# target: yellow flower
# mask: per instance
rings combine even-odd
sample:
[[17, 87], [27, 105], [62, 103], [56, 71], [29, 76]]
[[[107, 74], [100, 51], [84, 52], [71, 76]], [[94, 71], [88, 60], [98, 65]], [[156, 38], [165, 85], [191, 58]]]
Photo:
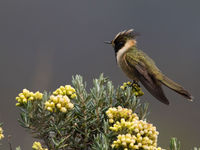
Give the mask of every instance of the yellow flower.
[[53, 111], [52, 107], [47, 107], [46, 109], [51, 112], [53, 112]]
[[60, 111], [64, 113], [68, 111], [67, 110], [65, 107], [62, 107], [61, 106]]
[[113, 123], [115, 121], [113, 119], [109, 119], [109, 123]]
[[117, 137], [117, 140], [115, 141], [113, 141], [112, 148], [114, 148], [123, 147], [124, 149], [133, 148], [136, 141], [135, 139], [137, 138], [133, 135], [133, 136], [130, 134], [124, 134], [126, 135], [122, 134], [123, 135], [119, 134]]
[[128, 81], [128, 82], [123, 83], [123, 85], [119, 87], [123, 90], [125, 90], [128, 86], [131, 87], [132, 91], [132, 95], [133, 94], [137, 97], [144, 95], [144, 94], [138, 84], [132, 83]]
[[72, 99], [76, 98], [77, 96], [74, 92], [71, 96]]
[[69, 102], [67, 106], [70, 110], [71, 109], [74, 107], [74, 104], [70, 103]]
[[63, 106], [59, 103], [56, 105], [58, 109], [59, 109]]
[[43, 94], [38, 91], [35, 93], [35, 98], [38, 99], [42, 99], [43, 95]]
[[118, 121], [122, 118], [124, 118], [126, 120], [130, 120], [134, 119], [138, 120], [139, 119], [137, 115], [134, 113], [133, 114], [131, 109], [123, 108], [120, 106], [116, 107], [118, 108], [113, 107], [109, 108], [106, 112], [107, 115], [109, 119], [113, 119], [113, 121]]
[[19, 94], [16, 98], [17, 101], [16, 106], [22, 106], [26, 104], [27, 104], [28, 100], [29, 101], [41, 100], [43, 98], [43, 94], [38, 91], [35, 93], [28, 91], [30, 90], [24, 89], [23, 89], [22, 93]]
[[157, 150], [162, 149], [158, 147], [157, 146], [157, 138], [159, 133], [153, 125], [142, 120], [139, 120], [139, 117], [129, 109], [123, 108], [120, 106], [116, 107], [118, 108], [109, 108], [106, 112], [107, 115], [109, 119], [109, 123], [112, 125], [108, 128], [117, 134], [116, 133], [126, 132], [126, 134], [120, 134], [118, 135], [116, 140], [111, 144], [112, 148], [116, 148], [131, 149], [135, 150], [136, 149]]
[[[55, 112], [59, 111], [65, 113], [69, 110], [73, 108], [74, 106], [75, 105], [71, 103], [69, 97], [66, 95], [62, 96], [64, 95], [60, 95], [54, 96], [56, 95], [51, 95], [49, 100], [45, 102], [45, 109], [46, 109], [51, 112]], [[62, 86], [61, 88], [63, 88]]]
[[49, 150], [47, 148], [43, 148], [40, 142], [34, 142], [32, 148], [34, 150]]
[[0, 140], [4, 138], [3, 131], [3, 130], [0, 126]]
[[68, 96], [73, 99], [76, 98], [76, 90], [70, 85], [64, 85], [66, 86], [61, 86], [53, 92], [53, 95], [58, 96], [56, 95], [61, 95], [66, 96], [64, 95]]
[[20, 106], [20, 103], [16, 103], [16, 106]]

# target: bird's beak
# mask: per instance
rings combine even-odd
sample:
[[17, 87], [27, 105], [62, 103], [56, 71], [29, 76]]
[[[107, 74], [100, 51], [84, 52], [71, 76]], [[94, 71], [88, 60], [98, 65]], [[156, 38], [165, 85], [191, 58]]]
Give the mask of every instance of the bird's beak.
[[112, 41], [104, 41], [105, 44], [112, 44]]

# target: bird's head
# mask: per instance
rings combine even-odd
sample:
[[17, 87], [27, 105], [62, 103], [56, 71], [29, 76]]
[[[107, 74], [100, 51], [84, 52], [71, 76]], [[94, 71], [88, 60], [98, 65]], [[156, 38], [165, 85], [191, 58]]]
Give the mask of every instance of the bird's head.
[[140, 35], [137, 33], [133, 32], [133, 29], [129, 29], [131, 30], [126, 30], [118, 33], [112, 41], [105, 41], [106, 44], [111, 44], [113, 47], [116, 53], [124, 46], [126, 46], [124, 45], [128, 42], [131, 42], [133, 45], [136, 44], [136, 38], [135, 40], [136, 36]]

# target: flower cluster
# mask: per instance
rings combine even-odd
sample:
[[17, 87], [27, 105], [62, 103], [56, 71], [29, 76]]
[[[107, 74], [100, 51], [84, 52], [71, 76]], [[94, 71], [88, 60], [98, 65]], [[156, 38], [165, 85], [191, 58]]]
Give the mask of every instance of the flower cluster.
[[76, 98], [77, 94], [76, 96], [76, 92], [74, 88], [70, 85], [66, 85], [64, 86], [60, 86], [60, 88], [56, 89], [53, 93], [53, 95], [57, 96], [58, 95], [64, 95], [62, 96], [66, 95], [71, 98], [73, 99]]
[[0, 126], [0, 140], [4, 138], [3, 131], [3, 130]]
[[144, 95], [144, 94], [139, 85], [135, 83], [128, 82], [124, 82], [122, 86], [120, 88], [123, 90], [125, 90], [128, 86], [131, 87], [132, 91], [132, 95], [133, 94], [137, 97]]
[[55, 112], [59, 111], [64, 113], [73, 108], [74, 106], [70, 101], [69, 97], [65, 95], [63, 96], [64, 95], [60, 95], [54, 96], [56, 95], [51, 95], [49, 100], [45, 102], [45, 109], [46, 109], [51, 112]]
[[135, 150], [139, 149], [150, 150], [163, 150], [159, 147], [157, 148], [153, 146], [142, 145], [142, 143], [139, 143], [135, 145], [134, 143], [138, 142], [137, 141], [137, 137], [134, 135], [132, 135], [128, 133], [129, 134], [124, 134], [126, 135], [122, 134], [123, 135], [119, 134], [117, 137], [117, 140], [113, 142], [112, 147], [113, 148], [117, 147], [115, 148], [122, 146], [120, 147], [124, 147], [124, 150], [132, 149]]
[[25, 104], [27, 104], [28, 101], [41, 100], [43, 98], [43, 94], [38, 91], [34, 93], [29, 91], [30, 90], [24, 89], [23, 89], [22, 93], [19, 94], [16, 98], [17, 101], [16, 106], [21, 106]]
[[139, 120], [138, 116], [129, 109], [123, 108], [119, 106], [118, 108], [109, 108], [107, 112], [106, 113], [109, 119], [109, 122], [112, 123], [112, 127], [111, 125], [109, 129], [118, 134], [117, 138], [114, 142], [113, 140], [112, 148], [122, 148], [126, 150], [131, 149], [136, 150], [134, 149], [154, 150], [161, 150], [161, 148], [157, 146], [157, 138], [159, 133], [156, 131], [156, 127], [155, 127], [151, 124], [147, 123], [146, 121], [140, 120]]
[[137, 120], [139, 119], [137, 115], [138, 114], [132, 113], [132, 110], [131, 109], [123, 108], [120, 106], [116, 107], [118, 108], [113, 107], [108, 109], [106, 112], [107, 115], [109, 119], [109, 123], [113, 123], [120, 120], [122, 118], [127, 119], [125, 120], [130, 120], [137, 119]]
[[49, 150], [47, 148], [43, 148], [40, 142], [34, 142], [32, 148], [34, 150]]

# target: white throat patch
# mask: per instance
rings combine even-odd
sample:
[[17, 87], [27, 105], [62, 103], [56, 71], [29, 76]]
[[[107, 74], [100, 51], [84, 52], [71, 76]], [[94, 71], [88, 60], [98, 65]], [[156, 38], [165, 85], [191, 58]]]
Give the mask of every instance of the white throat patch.
[[127, 41], [125, 45], [120, 49], [118, 50], [120, 51], [118, 51], [116, 56], [118, 65], [120, 65], [121, 60], [124, 54], [128, 49], [136, 44], [136, 41], [134, 40], [131, 40]]

